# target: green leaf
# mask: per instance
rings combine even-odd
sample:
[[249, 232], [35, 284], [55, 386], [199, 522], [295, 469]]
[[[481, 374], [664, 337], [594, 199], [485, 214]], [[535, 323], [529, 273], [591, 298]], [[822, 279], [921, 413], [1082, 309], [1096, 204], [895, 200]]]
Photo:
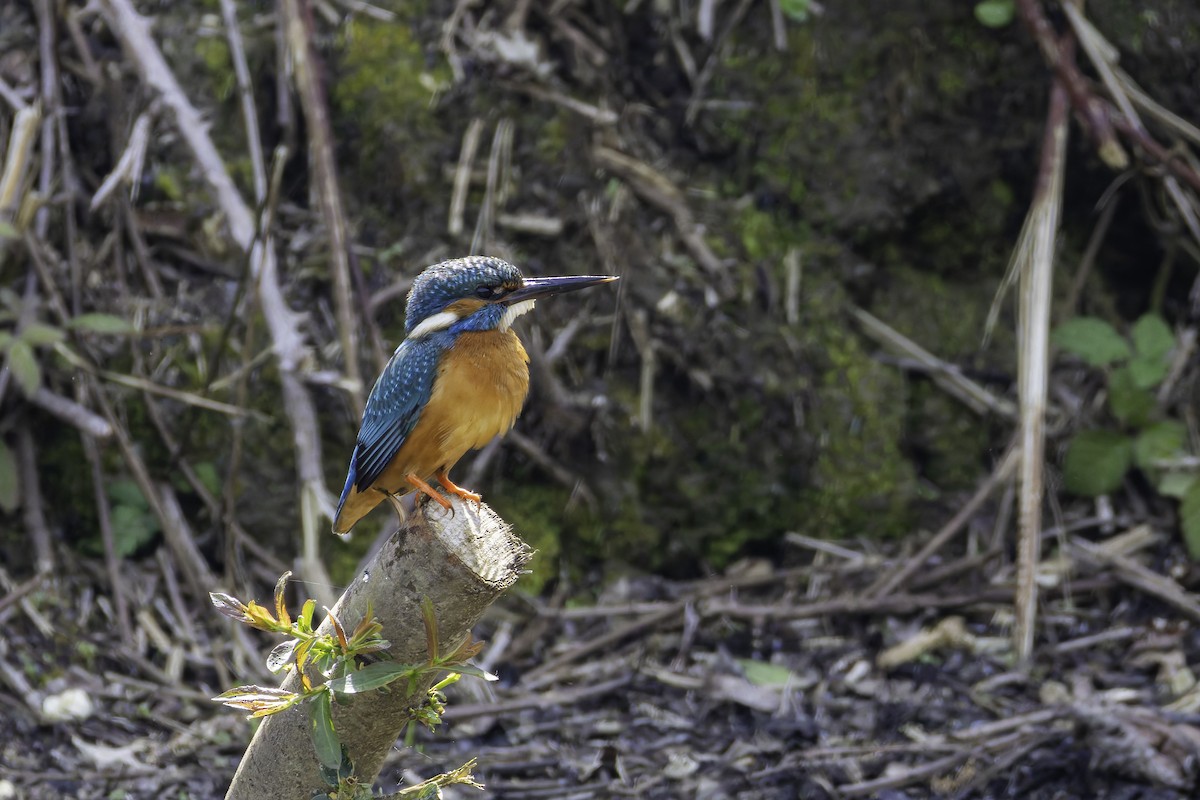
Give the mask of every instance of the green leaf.
[[784, 686], [794, 681], [795, 675], [789, 668], [752, 659], [737, 659], [747, 680], [753, 685], [763, 687], [771, 687]]
[[6, 330], [0, 330], [0, 350], [7, 350], [14, 340], [12, 333]]
[[1126, 437], [1114, 431], [1102, 430], [1086, 430], [1080, 432], [1069, 444], [1064, 461], [1064, 487], [1072, 493], [1094, 497], [1110, 493], [1119, 487], [1130, 466], [1132, 454], [1132, 442]]
[[1155, 407], [1155, 398], [1151, 393], [1138, 386], [1128, 365], [1115, 369], [1111, 374], [1109, 384], [1109, 405], [1114, 417], [1123, 424], [1135, 427], [1140, 427], [1146, 424]]
[[309, 705], [310, 711], [310, 733], [318, 759], [322, 766], [331, 769], [337, 769], [342, 763], [342, 747], [334, 727], [331, 709], [331, 695], [329, 691], [321, 691]]
[[114, 315], [99, 313], [88, 313], [72, 318], [68, 323], [71, 328], [102, 334], [127, 334], [135, 331], [134, 327], [127, 321]]
[[127, 478], [115, 479], [106, 485], [106, 490], [110, 501], [114, 504], [121, 504], [143, 509], [149, 509], [149, 504], [136, 481]]
[[20, 507], [20, 496], [18, 476], [18, 467], [15, 455], [2, 439], [0, 439], [0, 510], [11, 514]]
[[1172, 420], [1167, 420], [1155, 424], [1145, 429], [1138, 434], [1134, 442], [1134, 462], [1142, 470], [1150, 469], [1155, 461], [1168, 458], [1177, 454], [1183, 449], [1186, 435], [1186, 428], [1182, 423]]
[[1193, 560], [1200, 559], [1200, 481], [1195, 481], [1181, 500], [1179, 515], [1181, 528], [1186, 546]]
[[266, 661], [266, 665], [270, 672], [277, 673], [290, 666], [299, 640], [294, 639], [290, 639], [281, 643], [274, 648], [268, 656]]
[[331, 690], [343, 694], [356, 694], [380, 688], [400, 678], [410, 674], [417, 668], [388, 661], [372, 663], [361, 669], [341, 677], [331, 679], [327, 684]]
[[55, 344], [64, 340], [65, 336], [64, 332], [58, 328], [34, 321], [22, 329], [18, 337], [32, 346], [41, 346]]
[[1175, 345], [1175, 337], [1167, 323], [1159, 314], [1151, 312], [1144, 315], [1134, 324], [1131, 333], [1135, 352], [1141, 357], [1152, 359], [1165, 360], [1168, 355]]
[[1175, 344], [1175, 338], [1169, 326], [1161, 316], [1155, 313], [1149, 313], [1142, 316], [1134, 325], [1131, 331], [1135, 355], [1130, 365], [1135, 384], [1142, 388], [1151, 388], [1158, 385], [1165, 378], [1168, 368], [1168, 357]]
[[1131, 353], [1128, 343], [1113, 327], [1103, 320], [1092, 317], [1077, 317], [1059, 326], [1052, 334], [1052, 341], [1059, 347], [1078, 356], [1093, 366], [1101, 367], [1130, 358]]
[[203, 461], [194, 464], [194, 471], [201, 484], [215, 497], [220, 497], [223, 489], [222, 480], [215, 465], [210, 461]]
[[1168, 365], [1164, 357], [1154, 358], [1144, 357], [1139, 354], [1128, 363], [1128, 368], [1135, 385], [1142, 389], [1150, 389], [1160, 384], [1167, 374]]
[[1015, 12], [1013, 0], [985, 0], [976, 5], [974, 11], [976, 19], [983, 25], [990, 28], [997, 28], [1006, 26], [1012, 22]]
[[301, 695], [280, 688], [245, 685], [227, 691], [211, 699], [230, 707], [251, 711], [251, 718], [258, 718], [282, 712], [294, 705], [301, 699]]
[[33, 395], [41, 385], [41, 369], [30, 344], [22, 339], [18, 339], [12, 342], [8, 350], [8, 366], [15, 380], [26, 395]]
[[297, 623], [301, 631], [305, 633], [312, 633], [312, 622], [316, 604], [314, 599], [309, 598], [304, 603], [300, 614], [297, 619]]
[[472, 676], [490, 682], [499, 681], [498, 676], [471, 664], [464, 663], [447, 668], [458, 674]]
[[807, 21], [810, 12], [811, 0], [780, 0], [779, 5], [780, 11], [793, 22], [800, 23]]
[[1159, 494], [1166, 497], [1172, 497], [1178, 499], [1184, 497], [1194, 484], [1198, 482], [1195, 473], [1183, 471], [1166, 471], [1159, 480], [1156, 487]]
[[159, 521], [144, 508], [120, 504], [112, 508], [111, 521], [117, 555], [124, 557], [131, 556], [143, 546], [152, 540], [159, 530]]
[[7, 239], [15, 239], [20, 237], [20, 233], [16, 227], [11, 222], [0, 220], [0, 240]]

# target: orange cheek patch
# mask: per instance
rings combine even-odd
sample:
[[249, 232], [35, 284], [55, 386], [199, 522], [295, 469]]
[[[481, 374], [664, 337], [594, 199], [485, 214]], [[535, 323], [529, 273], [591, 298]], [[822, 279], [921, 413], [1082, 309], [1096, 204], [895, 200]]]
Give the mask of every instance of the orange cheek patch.
[[474, 298], [463, 298], [452, 303], [445, 308], [444, 312], [452, 313], [460, 320], [465, 318], [476, 312], [486, 304], [485, 301]]

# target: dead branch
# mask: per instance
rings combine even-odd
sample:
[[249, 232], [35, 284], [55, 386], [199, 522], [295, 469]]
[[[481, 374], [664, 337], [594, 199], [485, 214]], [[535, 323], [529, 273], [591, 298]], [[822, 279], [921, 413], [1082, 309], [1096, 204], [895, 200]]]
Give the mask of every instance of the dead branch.
[[362, 379], [358, 363], [358, 327], [352, 303], [351, 272], [347, 227], [337, 175], [333, 144], [333, 138], [324, 91], [319, 77], [320, 63], [310, 44], [313, 38], [308, 6], [301, 0], [284, 0], [281, 6], [284, 12], [289, 52], [292, 58], [295, 81], [306, 124], [313, 164], [313, 178], [328, 237], [330, 257], [329, 267], [334, 289], [334, 306], [346, 377], [353, 388], [349, 393], [356, 414], [361, 414], [364, 404]]
[[170, 110], [183, 137], [225, 215], [233, 239], [248, 257], [252, 276], [256, 279], [260, 304], [269, 329], [280, 374], [284, 409], [292, 425], [297, 471], [300, 481], [299, 502], [304, 545], [303, 569], [315, 588], [331, 585], [317, 555], [318, 519], [332, 517], [332, 504], [321, 470], [321, 447], [314, 406], [299, 374], [310, 354], [300, 327], [300, 316], [289, 308], [282, 292], [274, 249], [267, 230], [259, 240], [253, 215], [233, 183], [195, 108], [190, 103], [149, 33], [147, 21], [139, 15], [128, 0], [102, 0], [106, 19], [144, 80]]
[[[444, 656], [460, 646], [488, 606], [516, 581], [531, 552], [488, 506], [478, 507], [455, 500], [452, 513], [417, 510], [390, 539], [339, 600], [332, 612], [350, 629], [370, 611], [381, 621], [385, 637], [394, 644], [385, 656], [401, 664], [421, 664], [429, 659], [420, 608], [425, 599], [433, 603]], [[263, 720], [237, 770], [226, 800], [258, 800], [265, 797], [306, 799], [324, 787], [310, 735], [307, 708], [295, 707]], [[358, 698], [354, 704], [335, 704], [334, 721], [339, 737], [350, 753], [359, 781], [370, 785], [411, 715], [411, 709], [424, 703], [432, 678], [410, 691], [398, 686]], [[298, 689], [299, 679], [293, 674], [284, 683], [284, 689]], [[327, 620], [320, 628], [325, 633], [331, 628]]]
[[997, 488], [1006, 483], [1011, 476], [1020, 458], [1020, 451], [1015, 448], [1010, 448], [1001, 462], [967, 502], [919, 552], [907, 561], [903, 567], [888, 575], [867, 592], [869, 596], [882, 597], [893, 592], [902, 586], [915, 573], [958, 532], [962, 529]]
[[645, 163], [616, 150], [601, 145], [594, 148], [593, 155], [601, 167], [612, 172], [626, 182], [645, 201], [671, 217], [685, 246], [702, 269], [711, 274], [723, 273], [723, 267], [720, 260], [708, 245], [681, 191], [667, 176]]

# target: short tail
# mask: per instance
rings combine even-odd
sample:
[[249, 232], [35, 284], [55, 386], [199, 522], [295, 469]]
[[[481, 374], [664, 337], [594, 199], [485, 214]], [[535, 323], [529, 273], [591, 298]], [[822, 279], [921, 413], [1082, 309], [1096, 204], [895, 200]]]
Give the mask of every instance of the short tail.
[[354, 492], [354, 486], [357, 476], [357, 465], [358, 447], [356, 446], [351, 458], [345, 485], [340, 496], [334, 518], [332, 529], [334, 533], [341, 534], [348, 533], [358, 518], [351, 520], [343, 520], [342, 515], [347, 501]]

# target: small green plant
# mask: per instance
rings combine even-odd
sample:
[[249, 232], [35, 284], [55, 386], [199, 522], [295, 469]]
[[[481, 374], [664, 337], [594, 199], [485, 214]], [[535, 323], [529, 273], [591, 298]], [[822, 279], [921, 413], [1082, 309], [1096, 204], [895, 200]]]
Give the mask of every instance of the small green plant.
[[[106, 488], [111, 504], [111, 516], [116, 554], [122, 557], [131, 556], [154, 539], [161, 530], [161, 524], [157, 515], [151, 510], [149, 502], [136, 482], [128, 478], [120, 478], [109, 483]], [[102, 553], [102, 546], [98, 540], [88, 540], [89, 549]]]
[[[273, 649], [265, 662], [272, 673], [297, 672], [301, 691], [251, 685], [235, 687], [212, 699], [225, 705], [248, 711], [250, 719], [273, 715], [300, 704], [308, 704], [311, 737], [324, 780], [330, 788], [313, 800], [365, 800], [372, 797], [370, 787], [359, 784], [352, 762], [336, 731], [332, 711], [334, 702], [347, 702], [351, 696], [403, 682], [403, 690], [412, 695], [423, 678], [433, 673], [449, 673], [429, 690], [425, 704], [413, 711], [412, 724], [422, 724], [432, 730], [440, 723], [445, 700], [442, 690], [466, 674], [496, 681], [496, 677], [467, 663], [483, 646], [469, 640], [451, 654], [440, 657], [437, 625], [432, 604], [426, 599], [421, 608], [429, 655], [427, 662], [408, 665], [370, 658], [390, 647], [379, 620], [369, 611], [349, 635], [340, 620], [327, 608], [326, 615], [332, 631], [322, 634], [312, 627], [316, 604], [309, 598], [294, 619], [285, 604], [284, 594], [290, 571], [279, 577], [274, 593], [274, 613], [253, 601], [244, 603], [226, 593], [212, 592], [209, 596], [219, 613], [257, 629], [282, 635], [288, 638]], [[416, 798], [440, 796], [440, 787], [456, 783], [481, 787], [470, 778], [474, 760], [457, 770], [403, 790], [396, 797]]]
[[1162, 316], [1149, 313], [1136, 320], [1127, 339], [1106, 321], [1092, 317], [1078, 317], [1056, 328], [1052, 339], [1058, 347], [1107, 372], [1107, 408], [1116, 426], [1080, 430], [1068, 445], [1063, 466], [1065, 488], [1072, 493], [1095, 497], [1117, 490], [1130, 470], [1137, 467], [1162, 495], [1181, 499], [1181, 522], [1186, 542], [1193, 557], [1200, 558], [1200, 478], [1172, 463], [1184, 454], [1187, 430], [1182, 422], [1164, 416], [1154, 393], [1167, 376], [1176, 338]]
[[1015, 17], [1015, 5], [1013, 0], [984, 0], [975, 5], [974, 12], [977, 21], [988, 28], [998, 28], [1008, 26]]
[[808, 20], [811, 10], [811, 0], [780, 0], [779, 7], [784, 16], [796, 23], [803, 23]]
[[[23, 301], [13, 290], [6, 288], [0, 290], [0, 324], [13, 325], [11, 329], [0, 329], [0, 351], [4, 356], [4, 361], [18, 386], [27, 395], [33, 395], [42, 386], [42, 368], [36, 352], [37, 348], [52, 347], [65, 347], [66, 334], [63, 329], [36, 320], [27, 322], [18, 329], [16, 325], [23, 315]], [[68, 327], [74, 330], [103, 334], [127, 334], [132, 327], [121, 318], [106, 314], [93, 313], [80, 315], [69, 320]]]

